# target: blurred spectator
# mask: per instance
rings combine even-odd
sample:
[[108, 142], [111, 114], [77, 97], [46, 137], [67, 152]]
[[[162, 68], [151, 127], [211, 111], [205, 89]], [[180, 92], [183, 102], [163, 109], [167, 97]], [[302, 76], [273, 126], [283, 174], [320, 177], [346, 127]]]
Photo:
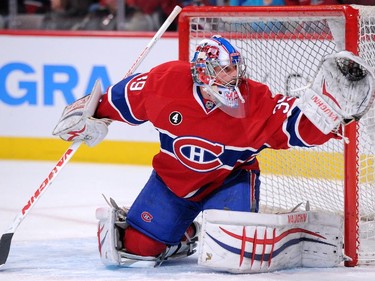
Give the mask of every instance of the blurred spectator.
[[[125, 6], [125, 20], [124, 24], [120, 26], [121, 30], [134, 31], [154, 31], [160, 28], [160, 27], [172, 11], [176, 5], [183, 6], [181, 7], [192, 5], [211, 5], [217, 2], [217, 0], [192, 0], [188, 1], [176, 0], [124, 0]], [[118, 29], [117, 16], [118, 0], [101, 0], [91, 6], [88, 14], [82, 22], [74, 27], [73, 29], [86, 30], [114, 30]], [[177, 30], [177, 19], [169, 26], [168, 31], [173, 31]]]
[[340, 0], [338, 1], [342, 4], [348, 4], [365, 5], [375, 5], [375, 0]]
[[285, 5], [289, 6], [298, 5], [330, 5], [345, 4], [368, 5], [375, 5], [375, 0], [229, 0], [229, 4], [232, 6], [281, 6]]
[[298, 5], [331, 5], [340, 4], [340, 0], [285, 0], [285, 4], [289, 6]]
[[120, 26], [117, 21], [118, 13], [118, 0], [100, 0], [99, 2], [94, 4], [89, 7], [89, 12], [85, 18], [77, 25], [73, 27], [73, 29], [82, 30], [119, 30], [117, 29], [132, 31], [151, 31], [157, 29], [157, 25], [153, 20], [150, 15], [143, 12], [139, 7], [128, 4], [129, 0], [124, 0], [125, 10], [124, 21]]
[[[137, 11], [139, 11], [146, 15], [150, 16], [154, 24], [154, 30], [157, 30], [162, 24], [172, 11], [177, 4], [182, 7], [191, 6], [211, 6], [215, 5], [219, 2], [224, 4], [224, 1], [210, 0], [128, 0], [127, 2], [129, 6], [133, 8]], [[177, 31], [177, 19], [169, 26], [168, 31]]]
[[[285, 4], [284, 0], [230, 0], [229, 2], [230, 6], [284, 6]], [[281, 22], [275, 21], [270, 21], [266, 22], [251, 22], [249, 32], [263, 32], [270, 33], [274, 31], [275, 30], [283, 30], [283, 26]]]
[[44, 29], [68, 30], [72, 29], [75, 25], [79, 24], [88, 13], [90, 5], [95, 1], [89, 0], [51, 0], [51, 10], [46, 14], [43, 26]]
[[187, 0], [183, 1], [183, 0], [181, 2], [182, 7], [191, 6], [215, 6], [224, 1], [210, 0]]
[[[345, 4], [368, 5], [375, 5], [375, 0], [229, 0], [229, 4], [232, 6], [273, 6], [277, 5], [281, 6], [285, 5], [289, 6], [298, 5], [326, 5]], [[194, 2], [194, 0], [191, 1]]]
[[24, 0], [24, 4], [25, 12], [28, 14], [43, 14], [49, 12], [51, 4], [51, 1], [49, 0]]
[[[116, 22], [117, 4], [118, 0], [100, 0], [93, 3], [89, 6], [87, 15], [83, 19], [83, 20], [71, 28], [77, 30], [116, 30]], [[126, 0], [123, 1], [126, 2]]]
[[[135, 9], [135, 11], [140, 12], [147, 16], [151, 18], [154, 26], [153, 30], [157, 30], [162, 24], [172, 11], [176, 5], [182, 6], [182, 0], [128, 0], [127, 3], [131, 8]], [[173, 31], [177, 30], [177, 19], [168, 28], [169, 31], [173, 30]]]
[[43, 19], [43, 15], [26, 14], [27, 12], [25, 4], [23, 0], [14, 0], [12, 3], [8, 0], [4, 0], [0, 2], [0, 28], [17, 29], [37, 29], [41, 27], [41, 23]]
[[285, 1], [283, 0], [230, 0], [229, 3], [232, 6], [283, 6], [285, 5]]
[[89, 0], [50, 0], [51, 4], [51, 8], [54, 12], [62, 14], [69, 16], [76, 16], [78, 17], [83, 16], [87, 14], [90, 6], [95, 1]]
[[[1, 0], [0, 3], [0, 15], [7, 16], [9, 15], [9, 1], [7, 0]], [[17, 13], [25, 13], [26, 10], [25, 9], [24, 0], [17, 0]]]

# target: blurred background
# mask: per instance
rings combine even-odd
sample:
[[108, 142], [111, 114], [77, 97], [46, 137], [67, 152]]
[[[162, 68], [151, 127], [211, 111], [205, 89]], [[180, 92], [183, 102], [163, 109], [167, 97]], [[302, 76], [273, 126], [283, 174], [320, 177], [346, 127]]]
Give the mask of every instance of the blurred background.
[[[0, 29], [31, 29], [54, 30], [111, 30], [134, 31], [154, 31], [158, 29], [166, 18], [176, 5], [183, 7], [190, 6], [222, 6], [227, 5], [234, 6], [273, 6], [296, 5], [317, 5], [346, 4], [375, 5], [375, 0], [2, 0], [0, 3]], [[178, 28], [176, 22], [170, 26], [169, 31], [174, 31]]]

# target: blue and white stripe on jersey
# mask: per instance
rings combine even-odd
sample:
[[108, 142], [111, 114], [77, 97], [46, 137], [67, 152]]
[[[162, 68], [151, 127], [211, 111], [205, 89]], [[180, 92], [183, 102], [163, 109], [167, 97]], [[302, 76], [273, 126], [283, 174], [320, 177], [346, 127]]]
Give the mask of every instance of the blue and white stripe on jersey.
[[119, 114], [122, 117], [123, 121], [128, 123], [131, 125], [139, 125], [146, 122], [148, 120], [141, 120], [136, 118], [133, 113], [130, 106], [128, 98], [127, 87], [127, 83], [133, 78], [139, 74], [134, 74], [122, 80], [110, 88], [108, 92], [109, 99], [108, 99], [112, 106]]
[[301, 111], [298, 107], [294, 107], [294, 109], [292, 109], [292, 114], [288, 118], [286, 123], [284, 123], [283, 128], [285, 134], [287, 135], [288, 139], [288, 143], [290, 147], [312, 147], [312, 145], [307, 144], [302, 138], [300, 135], [298, 128], [299, 128], [299, 124], [303, 115]]

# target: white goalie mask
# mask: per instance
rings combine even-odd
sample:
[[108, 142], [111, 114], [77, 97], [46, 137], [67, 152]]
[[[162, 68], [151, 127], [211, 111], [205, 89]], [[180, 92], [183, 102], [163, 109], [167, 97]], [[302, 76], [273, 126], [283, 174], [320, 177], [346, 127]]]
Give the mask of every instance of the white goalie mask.
[[239, 89], [239, 87], [246, 72], [241, 55], [238, 51], [229, 41], [218, 35], [215, 35], [208, 39], [203, 39], [197, 47], [193, 58], [191, 62], [191, 69], [194, 82], [199, 85], [206, 95], [222, 110], [231, 116], [238, 118], [243, 118], [246, 114], [244, 103], [246, 99]]

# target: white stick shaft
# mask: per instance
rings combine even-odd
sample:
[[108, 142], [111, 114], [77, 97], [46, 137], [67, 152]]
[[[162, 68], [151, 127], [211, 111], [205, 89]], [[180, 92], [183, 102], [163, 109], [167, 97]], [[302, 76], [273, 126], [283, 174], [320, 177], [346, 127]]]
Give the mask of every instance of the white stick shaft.
[[49, 174], [30, 198], [27, 203], [23, 208], [17, 215], [4, 234], [0, 237], [0, 268], [5, 264], [9, 254], [12, 239], [13, 235], [18, 227], [42, 195], [47, 189], [50, 184], [52, 183], [63, 168], [69, 161], [71, 159], [82, 143], [82, 140], [77, 142], [73, 142], [70, 146], [65, 152]]
[[138, 67], [147, 55], [153, 46], [161, 37], [180, 12], [182, 8], [176, 5], [174, 9], [153, 37], [139, 56], [126, 74], [125, 77], [126, 77], [134, 73], [134, 72]]

